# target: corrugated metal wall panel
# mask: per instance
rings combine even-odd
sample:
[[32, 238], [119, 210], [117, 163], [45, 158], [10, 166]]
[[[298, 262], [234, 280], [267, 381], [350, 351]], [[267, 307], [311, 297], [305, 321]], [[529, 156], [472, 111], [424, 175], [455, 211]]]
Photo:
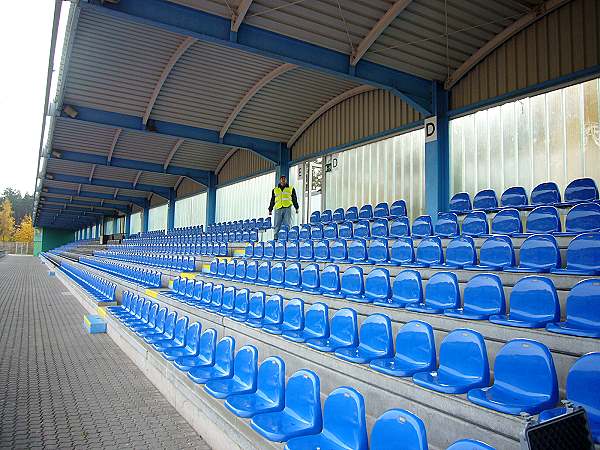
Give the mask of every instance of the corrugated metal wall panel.
[[274, 168], [274, 164], [271, 163], [263, 158], [248, 150], [244, 149], [239, 149], [226, 163], [218, 174], [218, 184], [222, 184], [232, 180], [248, 176]]
[[313, 123], [300, 137], [292, 148], [292, 159], [297, 160], [330, 148], [350, 143], [357, 140], [411, 123], [422, 119], [422, 115], [400, 99], [387, 91], [377, 90], [360, 94], [348, 99], [329, 110]]
[[175, 222], [174, 224], [175, 228], [197, 225], [206, 225], [206, 211], [207, 193], [200, 193], [200, 194], [178, 200], [175, 203]]
[[511, 38], [482, 61], [453, 87], [451, 93], [451, 107], [454, 109], [504, 94], [516, 89], [520, 89], [569, 74], [573, 72], [600, 64], [600, 2], [596, 0], [574, 0], [544, 17]]
[[266, 217], [268, 214], [268, 208], [272, 190], [275, 186], [275, 174], [273, 172], [226, 186], [218, 188], [216, 194], [216, 222], [229, 221], [250, 218], [255, 218]]

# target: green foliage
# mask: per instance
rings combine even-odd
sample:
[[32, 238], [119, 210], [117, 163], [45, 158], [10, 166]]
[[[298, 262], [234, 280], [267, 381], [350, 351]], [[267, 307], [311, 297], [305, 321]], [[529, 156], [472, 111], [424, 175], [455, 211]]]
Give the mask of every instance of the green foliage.
[[16, 223], [20, 223], [25, 216], [27, 215], [31, 216], [33, 212], [33, 205], [34, 199], [33, 195], [26, 193], [24, 195], [18, 190], [6, 187], [0, 196], [0, 204], [4, 203], [4, 200], [8, 199], [12, 205], [14, 218]]

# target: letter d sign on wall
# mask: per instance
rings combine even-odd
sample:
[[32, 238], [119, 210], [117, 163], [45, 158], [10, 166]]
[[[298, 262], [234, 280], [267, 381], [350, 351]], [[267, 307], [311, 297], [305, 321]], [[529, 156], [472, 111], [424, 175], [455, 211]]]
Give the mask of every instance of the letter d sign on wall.
[[429, 118], [425, 119], [424, 123], [425, 137], [425, 143], [433, 142], [437, 140], [437, 115]]

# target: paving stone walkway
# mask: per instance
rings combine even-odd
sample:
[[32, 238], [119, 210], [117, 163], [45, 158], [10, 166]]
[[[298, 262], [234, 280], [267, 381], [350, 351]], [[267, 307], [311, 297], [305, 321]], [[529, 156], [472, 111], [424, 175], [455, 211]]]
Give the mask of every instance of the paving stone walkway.
[[202, 439], [107, 335], [88, 335], [83, 328], [84, 309], [57, 278], [48, 276], [47, 268], [37, 258], [8, 256], [0, 259], [0, 448], [104, 448], [167, 448], [172, 449], [187, 448], [210, 449]]

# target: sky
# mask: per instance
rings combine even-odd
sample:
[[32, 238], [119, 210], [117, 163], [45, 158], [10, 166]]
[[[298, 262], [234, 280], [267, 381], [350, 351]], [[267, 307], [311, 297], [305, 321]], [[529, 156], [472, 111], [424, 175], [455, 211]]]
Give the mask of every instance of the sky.
[[0, 75], [0, 192], [9, 187], [33, 194], [35, 187], [35, 172], [36, 172], [43, 112], [54, 5], [54, 0], [36, 0], [35, 2], [21, 1], [3, 2], [0, 17], [0, 60], [4, 62]]

